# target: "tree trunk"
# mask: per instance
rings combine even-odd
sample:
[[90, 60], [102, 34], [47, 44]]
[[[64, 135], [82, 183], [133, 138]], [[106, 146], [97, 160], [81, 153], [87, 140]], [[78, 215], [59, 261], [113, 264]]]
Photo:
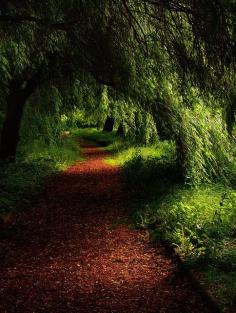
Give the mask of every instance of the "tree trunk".
[[5, 121], [4, 121], [1, 135], [0, 150], [0, 160], [7, 162], [15, 162], [16, 156], [17, 146], [20, 138], [19, 137], [21, 122], [23, 114], [24, 107], [27, 101], [38, 85], [41, 76], [40, 71], [34, 74], [28, 81], [14, 81], [11, 83], [9, 96], [7, 98], [7, 108]]
[[114, 124], [115, 122], [113, 117], [110, 117], [108, 116], [105, 123], [103, 130], [105, 132], [112, 132], [113, 130]]
[[7, 108], [6, 117], [5, 121], [3, 125], [1, 137], [0, 154], [0, 159], [11, 162], [15, 161], [17, 145], [19, 141], [20, 124], [22, 119], [24, 106], [26, 101], [25, 97], [16, 93], [9, 96], [7, 102]]
[[123, 137], [125, 135], [123, 126], [124, 125], [120, 124], [117, 130], [116, 135], [119, 136]]

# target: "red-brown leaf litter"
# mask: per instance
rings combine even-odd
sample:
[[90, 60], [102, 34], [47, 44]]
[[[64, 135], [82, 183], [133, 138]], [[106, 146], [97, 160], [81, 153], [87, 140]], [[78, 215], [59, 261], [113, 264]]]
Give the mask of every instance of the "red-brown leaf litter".
[[131, 229], [128, 224], [130, 215], [126, 190], [122, 184], [120, 168], [107, 165], [104, 161], [106, 154], [102, 149], [83, 144], [83, 150], [86, 160], [76, 164], [47, 182], [45, 190], [36, 208], [26, 211], [20, 215], [16, 227], [16, 231], [12, 236], [1, 240], [1, 245], [7, 246], [7, 253], [5, 259], [0, 268], [0, 312], [10, 313], [14, 312], [83, 313], [95, 312], [100, 313], [164, 313], [175, 312], [181, 313], [208, 312], [205, 305], [199, 296], [185, 279], [176, 274], [177, 266], [161, 245], [153, 246], [148, 240], [145, 231]]

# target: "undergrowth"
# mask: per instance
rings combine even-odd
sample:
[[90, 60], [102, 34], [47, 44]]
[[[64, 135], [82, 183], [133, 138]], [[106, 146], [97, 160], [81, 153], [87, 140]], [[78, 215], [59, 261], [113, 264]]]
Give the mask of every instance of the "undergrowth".
[[95, 128], [83, 128], [85, 129], [79, 128], [81, 129], [76, 129], [72, 130], [72, 135], [76, 137], [78, 136], [79, 137], [94, 144], [95, 145], [104, 146], [102, 147], [107, 147], [111, 145], [116, 141], [116, 137], [115, 132], [102, 132]]
[[63, 170], [72, 163], [79, 159], [80, 155], [79, 147], [77, 142], [71, 138], [66, 138], [60, 143], [48, 145], [42, 140], [33, 141], [31, 146], [22, 147], [16, 163], [7, 165], [3, 163], [0, 169], [0, 214], [27, 208], [37, 196], [45, 177], [53, 174], [58, 171]]
[[[236, 193], [233, 187], [219, 183], [215, 184], [202, 184], [194, 187], [182, 181], [175, 163], [174, 150], [166, 149], [166, 142], [158, 144], [163, 147], [159, 150], [163, 153], [157, 156], [153, 153], [152, 157], [145, 157], [145, 152], [146, 148], [141, 149], [126, 161], [122, 164], [126, 184], [132, 195], [132, 205], [134, 208], [134, 215], [137, 227], [148, 230], [151, 240], [163, 240], [174, 246], [176, 250], [182, 257], [186, 264], [196, 270], [204, 272], [205, 281], [212, 286], [214, 286], [213, 290], [217, 290], [217, 295], [222, 303], [230, 305], [235, 302], [235, 290], [231, 288], [230, 275], [235, 275], [236, 271], [236, 247], [235, 243], [236, 237]], [[214, 283], [213, 278], [209, 281], [208, 277], [213, 270], [216, 273]]]

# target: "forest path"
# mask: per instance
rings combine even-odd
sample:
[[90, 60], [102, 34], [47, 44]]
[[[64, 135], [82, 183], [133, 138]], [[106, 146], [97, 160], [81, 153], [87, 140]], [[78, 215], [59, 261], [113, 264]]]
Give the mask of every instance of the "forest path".
[[176, 275], [177, 268], [175, 263], [168, 256], [163, 246], [153, 247], [148, 241], [144, 232], [131, 229], [128, 225], [129, 215], [127, 194], [121, 181], [121, 173], [119, 168], [107, 165], [104, 160], [107, 154], [104, 150], [83, 143], [83, 153], [86, 158], [84, 162], [79, 162], [64, 172], [51, 179], [48, 183], [45, 191], [37, 207], [22, 214], [18, 222], [16, 233], [3, 242], [10, 247], [5, 261], [0, 268], [0, 312], [10, 313], [14, 312], [77, 313], [138, 313], [155, 312], [164, 313], [175, 312], [181, 313], [208, 312], [202, 300], [191, 287], [188, 282]]

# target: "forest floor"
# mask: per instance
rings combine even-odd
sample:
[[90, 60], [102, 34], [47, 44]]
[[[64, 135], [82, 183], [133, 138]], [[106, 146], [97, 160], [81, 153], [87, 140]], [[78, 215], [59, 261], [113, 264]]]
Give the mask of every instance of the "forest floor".
[[131, 222], [128, 195], [122, 182], [120, 168], [106, 164], [104, 160], [107, 154], [103, 149], [83, 143], [83, 154], [86, 160], [78, 163], [47, 181], [45, 189], [36, 207], [20, 214], [15, 227], [15, 231], [0, 240], [0, 247], [6, 247], [6, 255], [2, 258], [0, 266], [0, 312], [10, 313], [15, 312], [34, 313], [43, 312], [88, 313], [92, 312], [103, 313], [136, 313], [157, 312], [162, 313], [173, 312], [180, 313], [209, 312], [201, 298], [186, 280], [178, 274], [177, 265], [168, 255], [164, 247], [158, 244], [152, 245], [149, 241], [145, 231], [135, 230]]

